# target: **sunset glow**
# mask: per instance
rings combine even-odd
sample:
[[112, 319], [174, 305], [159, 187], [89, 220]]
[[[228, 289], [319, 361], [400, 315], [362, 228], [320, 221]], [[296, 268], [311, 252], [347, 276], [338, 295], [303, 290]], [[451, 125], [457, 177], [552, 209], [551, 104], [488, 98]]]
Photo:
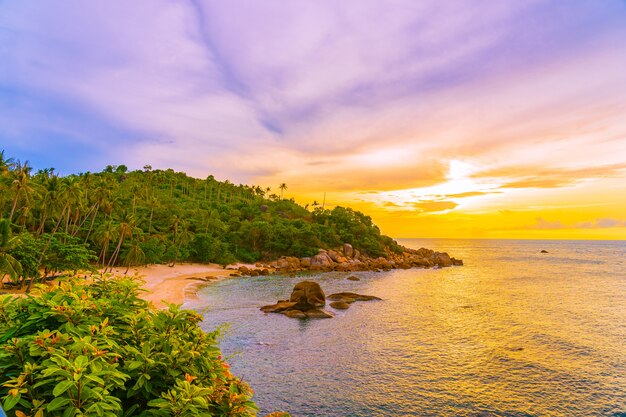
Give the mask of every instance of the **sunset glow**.
[[173, 168], [203, 179], [208, 175], [238, 183], [257, 184], [277, 192], [280, 183], [289, 185], [284, 195], [304, 205], [325, 200], [325, 207], [349, 206], [371, 215], [384, 233], [394, 237], [455, 237], [565, 239], [626, 239], [626, 4], [622, 1], [517, 1], [455, 2], [423, 1], [267, 2], [227, 1], [42, 2], [26, 0], [0, 3], [0, 149], [39, 168], [53, 166], [63, 174], [103, 168], [106, 164], [125, 164], [136, 170], [148, 163], [156, 168]]

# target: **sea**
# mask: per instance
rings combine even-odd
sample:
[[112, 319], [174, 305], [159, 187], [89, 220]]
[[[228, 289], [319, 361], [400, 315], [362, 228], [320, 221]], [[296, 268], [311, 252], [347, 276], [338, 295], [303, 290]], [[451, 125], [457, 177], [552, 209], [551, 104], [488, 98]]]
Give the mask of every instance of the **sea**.
[[[250, 383], [262, 415], [282, 409], [295, 417], [358, 416], [626, 416], [626, 241], [484, 240], [406, 239], [398, 241], [410, 248], [428, 247], [464, 260], [465, 266], [436, 269], [393, 270], [388, 272], [326, 273], [304, 273], [294, 277], [283, 276], [232, 278], [201, 289], [197, 299], [185, 305], [204, 314], [203, 329], [223, 328], [221, 347], [234, 373]], [[335, 314], [333, 319], [301, 320], [260, 312], [259, 307], [288, 298], [295, 283], [305, 279], [318, 282], [326, 294], [347, 291], [380, 297], [382, 301], [357, 302], [345, 311], [325, 308]], [[361, 281], [346, 280], [348, 275], [356, 275]]]

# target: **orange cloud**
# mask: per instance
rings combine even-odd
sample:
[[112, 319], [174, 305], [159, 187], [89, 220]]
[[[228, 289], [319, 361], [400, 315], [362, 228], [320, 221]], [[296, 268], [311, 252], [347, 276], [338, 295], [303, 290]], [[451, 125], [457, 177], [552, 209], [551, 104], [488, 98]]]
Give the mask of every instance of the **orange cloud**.
[[432, 200], [430, 201], [421, 201], [413, 204], [413, 206], [422, 212], [432, 213], [436, 212], [440, 212], [455, 209], [458, 205], [457, 203], [450, 201], [436, 201]]
[[612, 178], [619, 177], [625, 174], [626, 168], [625, 163], [607, 165], [581, 168], [547, 168], [529, 165], [525, 166], [509, 166], [496, 168], [476, 173], [471, 176], [474, 178], [487, 178], [491, 179], [512, 180], [500, 186], [500, 188], [556, 188], [574, 185], [585, 180], [603, 178]]

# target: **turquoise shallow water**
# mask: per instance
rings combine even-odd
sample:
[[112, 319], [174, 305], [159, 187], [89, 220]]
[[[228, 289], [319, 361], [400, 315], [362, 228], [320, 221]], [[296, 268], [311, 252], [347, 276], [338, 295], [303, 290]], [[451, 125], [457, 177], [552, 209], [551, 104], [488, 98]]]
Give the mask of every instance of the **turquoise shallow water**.
[[379, 296], [383, 301], [354, 304], [348, 311], [335, 311], [335, 319], [299, 321], [275, 314], [265, 315], [257, 308], [288, 296], [294, 284], [304, 278], [265, 277], [229, 279], [200, 290], [199, 299], [186, 306], [204, 311], [206, 330], [230, 322], [221, 345], [226, 355], [235, 354], [230, 360], [234, 373], [248, 381], [256, 393], [255, 399], [264, 413], [279, 409], [300, 416], [626, 416], [626, 242], [483, 240], [400, 240], [408, 247], [444, 250], [465, 261], [466, 266], [432, 270], [400, 270], [383, 273], [355, 273], [362, 281], [346, 281], [347, 273], [310, 274], [305, 277], [320, 283], [325, 292], [350, 291]]

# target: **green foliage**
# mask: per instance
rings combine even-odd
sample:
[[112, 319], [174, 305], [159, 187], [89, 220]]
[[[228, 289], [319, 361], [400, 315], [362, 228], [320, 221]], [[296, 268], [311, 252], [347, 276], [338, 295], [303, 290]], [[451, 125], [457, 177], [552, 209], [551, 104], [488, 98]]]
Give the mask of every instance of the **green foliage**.
[[[8, 224], [23, 243], [24, 248], [13, 247], [3, 252], [26, 262], [24, 275], [39, 269], [81, 269], [95, 255], [100, 267], [128, 266], [145, 264], [188, 261], [228, 263], [238, 260], [251, 262], [263, 259], [273, 259], [285, 255], [302, 257], [314, 255], [319, 248], [333, 248], [347, 242], [368, 256], [387, 256], [389, 252], [400, 250], [398, 245], [380, 232], [368, 216], [353, 210], [340, 207], [325, 211], [315, 203], [313, 213], [284, 197], [287, 184], [278, 185], [280, 196], [258, 186], [235, 185], [227, 181], [219, 182], [212, 176], [198, 180], [173, 170], [156, 170], [147, 165], [143, 170], [131, 171], [124, 165], [109, 165], [101, 172], [59, 177], [53, 169], [40, 170], [32, 177], [28, 166], [1, 154], [0, 166], [0, 216], [11, 220]], [[33, 266], [30, 255], [37, 244], [44, 255], [39, 265]]]
[[202, 317], [193, 311], [182, 310], [171, 304], [167, 310], [157, 311], [147, 308], [146, 302], [137, 297], [139, 284], [135, 279], [101, 279], [91, 284], [65, 283], [54, 290], [23, 298], [3, 296], [0, 300], [0, 399], [6, 411], [35, 416], [73, 416], [82, 415], [117, 416], [254, 416], [256, 410], [249, 387], [231, 374], [226, 363], [222, 360], [216, 340], [220, 332], [205, 333], [197, 326]]
[[90, 262], [97, 260], [92, 251], [89, 250], [86, 245], [80, 242], [79, 239], [60, 233], [51, 236], [45, 235], [43, 240], [50, 239], [49, 247], [44, 257], [40, 266], [49, 271], [87, 270], [92, 269]]
[[14, 256], [12, 252], [19, 244], [19, 239], [11, 236], [11, 232], [9, 222], [4, 219], [0, 219], [0, 282], [7, 274], [11, 280], [16, 280], [23, 274], [23, 267], [19, 260]]

